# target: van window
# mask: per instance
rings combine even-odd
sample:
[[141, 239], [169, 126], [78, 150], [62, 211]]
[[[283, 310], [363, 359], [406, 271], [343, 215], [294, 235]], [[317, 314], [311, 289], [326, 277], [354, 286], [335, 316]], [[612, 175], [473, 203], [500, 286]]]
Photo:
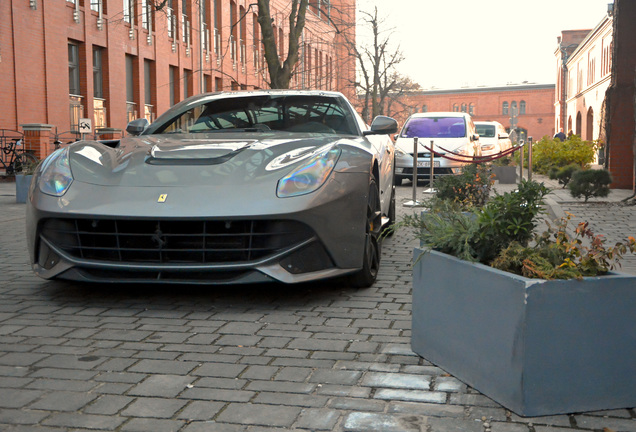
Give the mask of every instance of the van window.
[[401, 137], [408, 138], [460, 138], [466, 136], [466, 126], [464, 118], [460, 117], [414, 117], [409, 120], [402, 130]]
[[480, 136], [481, 137], [490, 138], [495, 137], [496, 129], [494, 125], [478, 125], [480, 124], [476, 125], [476, 131]]

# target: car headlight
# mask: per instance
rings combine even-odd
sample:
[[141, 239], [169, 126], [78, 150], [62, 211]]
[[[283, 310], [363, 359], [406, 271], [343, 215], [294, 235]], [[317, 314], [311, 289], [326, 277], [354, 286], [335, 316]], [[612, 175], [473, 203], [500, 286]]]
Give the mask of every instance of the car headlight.
[[395, 147], [395, 154], [398, 156], [406, 156], [407, 154], [406, 152], [401, 149], [397, 147]]
[[64, 195], [72, 183], [73, 179], [69, 161], [69, 153], [68, 148], [58, 150], [52, 154], [41, 164], [38, 182], [40, 191], [46, 194], [58, 197]]
[[281, 198], [297, 196], [310, 193], [320, 188], [330, 175], [341, 153], [341, 149], [328, 145], [318, 150], [314, 156], [310, 158], [307, 162], [286, 176], [279, 180], [277, 188], [277, 196]]
[[491, 150], [495, 148], [495, 145], [493, 144], [484, 144], [482, 145], [481, 146], [482, 150]]

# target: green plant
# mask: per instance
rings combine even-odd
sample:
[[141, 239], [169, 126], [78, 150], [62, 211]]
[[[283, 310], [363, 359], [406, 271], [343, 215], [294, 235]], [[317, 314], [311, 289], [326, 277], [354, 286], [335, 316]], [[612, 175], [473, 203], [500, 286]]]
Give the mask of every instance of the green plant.
[[435, 196], [438, 200], [451, 201], [457, 203], [463, 208], [467, 208], [483, 206], [488, 199], [491, 188], [494, 183], [493, 177], [488, 167], [483, 164], [470, 164], [463, 166], [460, 174], [456, 175], [445, 176], [436, 181], [435, 186], [437, 190]]
[[518, 166], [519, 158], [520, 157], [515, 157], [516, 152], [511, 155], [501, 157], [492, 161], [492, 165], [497, 166]]
[[571, 195], [576, 198], [583, 196], [586, 203], [590, 197], [605, 197], [609, 194], [610, 190], [609, 186], [612, 181], [611, 175], [608, 170], [601, 169], [597, 170], [592, 169], [588, 170], [575, 171], [568, 185]]
[[572, 164], [576, 164], [582, 168], [588, 167], [593, 161], [599, 145], [591, 141], [583, 141], [576, 135], [574, 135], [563, 142], [545, 136], [538, 142], [533, 145], [533, 171], [547, 175], [552, 167], [563, 167]]
[[581, 170], [581, 167], [577, 164], [570, 164], [561, 168], [554, 166], [549, 170], [549, 178], [554, 180], [558, 180], [558, 183], [563, 185], [563, 189], [567, 186], [570, 181], [573, 174], [577, 171]]
[[547, 230], [541, 235], [535, 237], [535, 245], [531, 247], [524, 246], [516, 242], [512, 243], [500, 253], [498, 257], [493, 261], [492, 266], [499, 269], [532, 278], [553, 279], [580, 279], [586, 276], [595, 276], [604, 274], [620, 265], [620, 260], [627, 251], [636, 252], [636, 240], [629, 236], [625, 242], [618, 242], [614, 246], [606, 247], [604, 238], [592, 232], [587, 222], [579, 223], [572, 238], [567, 232], [567, 226], [572, 216], [568, 213], [554, 229], [550, 224]]
[[408, 215], [392, 227], [393, 230], [403, 227], [414, 229], [415, 235], [425, 246], [473, 262], [477, 261], [487, 264], [512, 242], [527, 244], [536, 225], [535, 218], [540, 212], [544, 197], [549, 191], [544, 185], [536, 182], [522, 180], [517, 191], [496, 196], [482, 207], [474, 207], [469, 211], [459, 208], [455, 202], [440, 200], [428, 211], [420, 215]]

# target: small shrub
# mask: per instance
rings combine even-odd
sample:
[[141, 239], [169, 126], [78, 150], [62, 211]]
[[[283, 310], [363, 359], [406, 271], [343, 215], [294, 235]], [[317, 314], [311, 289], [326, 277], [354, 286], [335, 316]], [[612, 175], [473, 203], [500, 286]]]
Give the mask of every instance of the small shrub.
[[576, 135], [574, 135], [563, 142], [545, 136], [538, 142], [533, 145], [533, 171], [543, 174], [548, 174], [552, 167], [560, 168], [572, 164], [576, 164], [582, 168], [587, 168], [594, 161], [594, 157], [599, 146], [595, 143], [591, 141], [583, 141]]
[[445, 176], [436, 181], [435, 186], [437, 191], [435, 197], [440, 200], [445, 200], [454, 202], [458, 204], [463, 208], [479, 207], [484, 205], [487, 200], [494, 181], [488, 168], [482, 164], [470, 164], [463, 167], [461, 174]]
[[577, 164], [571, 164], [560, 168], [556, 167], [552, 167], [549, 172], [549, 178], [554, 180], [558, 180], [558, 183], [563, 185], [563, 188], [565, 188], [571, 179], [572, 175], [577, 171], [581, 170], [581, 167]]
[[613, 246], [605, 247], [605, 241], [602, 236], [596, 235], [591, 231], [587, 222], [580, 223], [577, 227], [573, 238], [568, 235], [566, 229], [572, 215], [565, 216], [555, 228], [549, 225], [547, 230], [541, 235], [535, 237], [535, 245], [531, 247], [525, 247], [516, 242], [512, 243], [500, 253], [498, 257], [493, 261], [492, 266], [499, 269], [532, 278], [553, 279], [580, 279], [586, 276], [595, 276], [604, 274], [620, 265], [620, 260], [627, 251], [636, 252], [636, 239], [629, 236], [625, 242], [618, 242]]
[[505, 248], [513, 241], [525, 246], [532, 237], [532, 232], [536, 226], [535, 217], [542, 211], [543, 197], [550, 191], [542, 184], [522, 179], [517, 191], [495, 196], [481, 208], [473, 207], [471, 211], [461, 211], [455, 202], [439, 200], [431, 210], [422, 214], [408, 215], [392, 227], [394, 231], [400, 227], [415, 229], [414, 234], [426, 247], [450, 254], [464, 260], [488, 264]]
[[587, 170], [576, 171], [573, 175], [568, 185], [571, 194], [575, 199], [583, 196], [586, 203], [590, 197], [606, 197], [610, 191], [609, 185], [613, 182], [609, 171], [603, 169], [595, 170], [591, 169]]

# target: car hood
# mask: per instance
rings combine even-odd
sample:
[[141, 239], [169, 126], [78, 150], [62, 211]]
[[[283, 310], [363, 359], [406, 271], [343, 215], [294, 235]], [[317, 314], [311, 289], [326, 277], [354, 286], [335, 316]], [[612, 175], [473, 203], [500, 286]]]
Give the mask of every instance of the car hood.
[[[259, 136], [251, 134], [238, 137], [234, 134], [216, 135], [210, 136], [181, 134], [177, 135], [152, 135], [122, 139], [117, 147], [112, 148], [95, 141], [82, 141], [69, 146], [70, 167], [75, 181], [108, 186], [128, 186], [151, 187], [159, 186], [234, 185], [258, 181], [277, 181], [296, 167], [308, 161], [317, 149], [327, 145], [338, 145], [343, 149], [343, 153], [356, 154], [364, 159], [370, 159], [369, 150], [365, 148], [362, 138], [354, 137], [344, 139], [338, 136], [291, 134], [283, 136], [272, 134]], [[345, 167], [340, 162], [336, 168], [351, 169], [354, 165], [349, 158]]]

